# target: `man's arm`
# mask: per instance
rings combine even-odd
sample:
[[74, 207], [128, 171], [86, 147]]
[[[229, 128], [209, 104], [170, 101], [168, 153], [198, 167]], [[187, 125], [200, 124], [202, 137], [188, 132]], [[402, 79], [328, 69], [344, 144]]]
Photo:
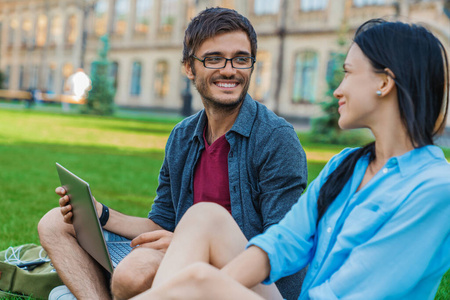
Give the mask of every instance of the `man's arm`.
[[[109, 219], [103, 228], [109, 231], [127, 238], [132, 239], [145, 232], [146, 232], [164, 229], [151, 220], [147, 218], [138, 217], [126, 215], [114, 210], [109, 209]], [[60, 209], [65, 223], [72, 224], [73, 212], [69, 197], [66, 193], [65, 188], [59, 187], [54, 191], [61, 197], [59, 200]], [[99, 217], [102, 213], [103, 205], [94, 198], [94, 203]]]
[[151, 219], [162, 228], [172, 233], [175, 228], [175, 222], [176, 216], [172, 193], [172, 185], [170, 167], [169, 161], [172, 161], [177, 158], [179, 154], [179, 150], [174, 144], [177, 137], [175, 137], [177, 127], [175, 127], [169, 137], [165, 149], [165, 155], [158, 178], [158, 186], [156, 192], [156, 196], [153, 203], [152, 208], [147, 217]]
[[[103, 228], [107, 230], [129, 239], [132, 239], [142, 234], [147, 232], [151, 232], [157, 230], [163, 230], [163, 228], [151, 220], [151, 219], [140, 217], [126, 215], [114, 210], [110, 209], [110, 216], [108, 221]], [[102, 206], [98, 201], [96, 205], [97, 209], [98, 213], [100, 207], [100, 216], [101, 214]]]

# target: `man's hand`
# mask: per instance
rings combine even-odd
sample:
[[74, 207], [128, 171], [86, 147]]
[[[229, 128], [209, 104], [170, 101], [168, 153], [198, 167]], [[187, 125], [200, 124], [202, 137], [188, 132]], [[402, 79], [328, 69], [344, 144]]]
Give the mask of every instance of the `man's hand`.
[[137, 247], [135, 246], [150, 248], [161, 251], [165, 253], [167, 249], [171, 242], [173, 233], [169, 231], [163, 230], [157, 230], [148, 232], [141, 234], [135, 238], [131, 242], [131, 247]]
[[[68, 224], [73, 224], [73, 214], [72, 210], [73, 208], [71, 204], [70, 203], [70, 199], [68, 195], [66, 195], [66, 190], [62, 187], [57, 187], [54, 192], [60, 196], [59, 202], [61, 213], [64, 219], [64, 222]], [[97, 202], [94, 197], [94, 201], [98, 216], [99, 215], [101, 215], [102, 207], [101, 203]]]
[[72, 224], [72, 216], [73, 218], [72, 205], [68, 202], [70, 202], [69, 196], [67, 195], [66, 194], [66, 190], [62, 187], [58, 187], [55, 189], [55, 193], [59, 195], [61, 197], [59, 200], [60, 210], [63, 217], [65, 223], [70, 224]]

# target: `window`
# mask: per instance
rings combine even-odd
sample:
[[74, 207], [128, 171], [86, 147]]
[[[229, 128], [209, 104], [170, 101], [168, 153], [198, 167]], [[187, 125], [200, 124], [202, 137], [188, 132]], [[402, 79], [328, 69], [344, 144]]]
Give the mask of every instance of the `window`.
[[32, 65], [30, 69], [29, 80], [29, 89], [33, 89], [37, 88], [38, 84], [38, 79], [39, 67], [36, 65]]
[[124, 35], [126, 31], [128, 19], [129, 3], [129, 1], [125, 0], [116, 0], [115, 6], [114, 17], [114, 33], [118, 35]]
[[66, 63], [62, 66], [61, 70], [61, 74], [63, 79], [61, 82], [61, 91], [62, 91], [66, 94], [70, 94], [72, 90], [72, 88], [70, 85], [70, 84], [67, 79], [74, 73], [74, 66], [70, 63]]
[[118, 62], [115, 62], [115, 61], [110, 64], [109, 73], [110, 80], [112, 81], [114, 89], [117, 89], [118, 78]]
[[50, 45], [56, 45], [58, 40], [60, 37], [63, 31], [62, 24], [62, 19], [60, 16], [56, 16], [51, 19], [51, 23], [50, 25], [51, 27], [50, 32], [50, 36], [49, 41]]
[[136, 96], [140, 95], [141, 89], [141, 75], [142, 65], [140, 62], [134, 61], [133, 64], [132, 68], [131, 85], [130, 94], [134, 96]]
[[140, 34], [144, 34], [148, 32], [149, 31], [151, 14], [153, 7], [153, 0], [137, 0], [136, 7], [136, 21], [134, 31], [135, 29], [135, 33]]
[[11, 48], [13, 46], [15, 37], [16, 35], [16, 29], [18, 28], [19, 24], [17, 20], [16, 19], [12, 19], [9, 25], [8, 36], [8, 44]]
[[160, 21], [159, 25], [161, 29], [168, 31], [171, 31], [173, 26], [175, 22], [176, 11], [177, 5], [177, 0], [162, 0], [160, 14]]
[[9, 88], [10, 77], [11, 71], [11, 66], [7, 65], [9, 66], [6, 66], [4, 73], [3, 86], [0, 86], [0, 88], [7, 89]]
[[22, 47], [26, 47], [27, 45], [30, 47], [34, 46], [34, 41], [32, 35], [32, 23], [30, 19], [25, 19], [22, 24]]
[[266, 51], [258, 51], [257, 60], [255, 64], [254, 72], [252, 77], [253, 81], [250, 89], [250, 93], [255, 100], [260, 101], [264, 101], [268, 99], [270, 90], [271, 80], [271, 57], [270, 52]]
[[106, 33], [107, 25], [107, 13], [108, 5], [107, 0], [101, 0], [97, 2], [95, 6], [95, 22], [94, 27], [95, 33], [97, 36], [101, 36], [105, 34]]
[[36, 46], [38, 47], [42, 47], [45, 45], [47, 37], [47, 29], [48, 21], [46, 16], [44, 15], [40, 15], [38, 18], [37, 22], [36, 35]]
[[53, 93], [54, 89], [55, 75], [56, 69], [56, 65], [55, 63], [51, 63], [49, 66], [48, 72], [47, 85], [47, 93]]
[[65, 33], [66, 31], [65, 37], [65, 41], [67, 45], [74, 45], [76, 41], [78, 35], [77, 26], [77, 18], [75, 15], [71, 15], [67, 20], [66, 24], [66, 28]]
[[25, 90], [24, 81], [24, 66], [20, 66], [19, 69], [19, 89], [24, 90]]
[[168, 93], [169, 87], [169, 67], [167, 61], [158, 61], [156, 65], [155, 75], [154, 86], [155, 95], [160, 98], [164, 98]]
[[[231, 9], [235, 9], [235, 0], [221, 0], [221, 2], [219, 6], [222, 7]], [[278, 0], [274, 0], [272, 1], [276, 1]]]
[[383, 5], [385, 4], [385, 0], [354, 0], [353, 2], [354, 6], [359, 7], [368, 6]]
[[302, 101], [314, 102], [315, 99], [316, 81], [318, 65], [318, 61], [317, 54], [312, 51], [305, 51], [298, 54], [295, 59], [295, 64], [293, 88], [293, 102], [304, 102]]
[[278, 0], [255, 0], [254, 3], [254, 13], [257, 15], [270, 15], [277, 14], [279, 10], [280, 6], [280, 1]]
[[302, 11], [312, 11], [325, 10], [328, 4], [328, 0], [300, 0], [300, 6]]

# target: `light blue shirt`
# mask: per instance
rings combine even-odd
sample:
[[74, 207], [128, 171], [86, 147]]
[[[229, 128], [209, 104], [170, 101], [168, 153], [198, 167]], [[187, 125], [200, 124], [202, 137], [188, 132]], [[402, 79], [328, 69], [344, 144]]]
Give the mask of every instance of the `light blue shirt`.
[[331, 159], [305, 193], [280, 223], [269, 228], [266, 232], [250, 240], [248, 246], [255, 245], [267, 252], [271, 268], [270, 274], [264, 283], [270, 283], [310, 265], [303, 284], [300, 299], [433, 299], [443, 274], [450, 268], [450, 167], [441, 150], [435, 146], [427, 146], [410, 151], [402, 156], [390, 158], [385, 166], [360, 190], [356, 191], [362, 180], [368, 165], [368, 156], [362, 157], [357, 163], [353, 174], [341, 192], [330, 206], [316, 229], [317, 211], [316, 203], [320, 189], [327, 177], [353, 149], [346, 149]]

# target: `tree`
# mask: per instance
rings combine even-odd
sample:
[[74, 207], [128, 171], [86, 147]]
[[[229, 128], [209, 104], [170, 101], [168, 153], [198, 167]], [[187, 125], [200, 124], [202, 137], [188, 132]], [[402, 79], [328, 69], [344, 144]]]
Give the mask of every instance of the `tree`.
[[311, 137], [312, 141], [321, 143], [342, 144], [359, 144], [363, 142], [367, 139], [366, 135], [360, 131], [355, 131], [351, 132], [347, 131], [342, 131], [338, 125], [338, 121], [340, 116], [338, 111], [339, 105], [337, 100], [333, 95], [333, 93], [338, 87], [343, 78], [344, 74], [343, 70], [342, 70], [346, 55], [344, 51], [347, 48], [346, 37], [348, 31], [344, 25], [339, 32], [339, 37], [337, 42], [339, 47], [337, 52], [332, 53], [330, 58], [326, 80], [328, 87], [328, 89], [325, 94], [324, 101], [320, 103], [323, 115], [312, 120], [311, 129]]
[[338, 102], [333, 95], [334, 90], [339, 86], [344, 74], [341, 70], [345, 59], [345, 53], [336, 52], [331, 54], [331, 58], [329, 64], [329, 69], [326, 80], [327, 81], [328, 89], [325, 94], [325, 100], [319, 104], [323, 112], [322, 116], [312, 120], [312, 139], [318, 142], [335, 143], [339, 143], [339, 135], [341, 134], [341, 130], [338, 125], [339, 116], [338, 109], [339, 105]]
[[95, 61], [92, 64], [91, 74], [92, 88], [88, 95], [86, 104], [83, 112], [86, 113], [104, 115], [111, 115], [114, 111], [114, 101], [115, 91], [112, 80], [109, 75], [109, 71], [111, 63], [107, 58], [109, 47], [109, 41], [107, 35], [103, 35], [100, 39], [103, 45], [99, 52], [99, 58]]

